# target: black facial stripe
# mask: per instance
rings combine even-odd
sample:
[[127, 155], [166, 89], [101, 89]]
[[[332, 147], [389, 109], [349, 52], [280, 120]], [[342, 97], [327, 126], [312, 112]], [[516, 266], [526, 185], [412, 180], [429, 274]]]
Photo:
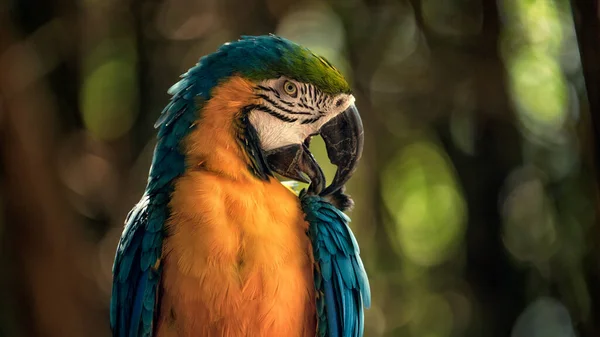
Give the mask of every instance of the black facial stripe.
[[270, 87], [266, 87], [261, 85], [258, 85], [258, 88], [262, 89], [264, 91], [269, 91], [273, 93], [279, 99], [280, 99], [280, 95], [278, 91]]
[[[287, 101], [281, 98], [279, 91], [271, 87], [260, 85], [256, 87], [264, 92], [271, 92], [277, 99], [277, 100], [265, 93], [260, 93], [256, 96], [264, 100], [264, 104], [257, 105], [257, 109], [266, 112], [279, 119], [288, 122], [293, 122], [298, 121], [298, 118], [290, 117], [285, 114], [295, 115], [318, 116], [299, 121], [303, 124], [310, 124], [315, 122], [327, 113], [323, 109], [335, 101], [331, 96], [325, 94], [319, 89], [312, 85], [300, 82], [298, 86], [300, 94], [299, 101], [295, 102]], [[295, 111], [294, 108], [302, 108], [309, 111]]]
[[297, 112], [284, 107], [278, 104], [266, 95], [262, 94], [258, 94], [257, 96], [263, 99], [273, 106], [274, 107], [282, 111], [290, 114], [301, 115], [312, 115], [311, 113], [305, 112]]
[[317, 101], [317, 105], [319, 108], [320, 109], [324, 108], [322, 106], [323, 102], [324, 104], [323, 100], [324, 96], [320, 96], [318, 102]]
[[322, 116], [318, 116], [318, 117], [307, 119], [302, 121], [301, 124], [310, 124], [314, 123], [319, 120]]
[[313, 107], [307, 105], [302, 102], [297, 104], [299, 105], [298, 106], [308, 109], [312, 111], [316, 111], [315, 110]]
[[291, 122], [295, 122], [299, 119], [295, 118], [291, 118], [281, 114], [271, 109], [266, 106], [258, 104], [260, 105], [254, 105], [254, 109], [268, 113], [273, 116], [283, 121], [293, 123]]
[[285, 101], [286, 100], [280, 99], [280, 102], [286, 104], [287, 106], [294, 107], [295, 105], [294, 103]]
[[319, 89], [317, 89], [318, 93], [319, 102], [318, 105], [321, 106], [321, 104], [325, 103], [326, 99], [327, 99], [327, 95], [326, 95]]

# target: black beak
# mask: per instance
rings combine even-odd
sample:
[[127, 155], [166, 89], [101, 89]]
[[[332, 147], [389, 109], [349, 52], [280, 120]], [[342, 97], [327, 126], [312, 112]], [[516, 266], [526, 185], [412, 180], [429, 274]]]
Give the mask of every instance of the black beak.
[[328, 156], [332, 164], [337, 165], [337, 170], [332, 183], [319, 194], [325, 196], [335, 193], [348, 181], [356, 169], [359, 160], [362, 154], [364, 142], [364, 132], [361, 118], [357, 109], [353, 104], [341, 114], [324, 124], [321, 129], [320, 134], [324, 141], [326, 146]]
[[328, 156], [332, 164], [337, 165], [337, 170], [331, 185], [325, 187], [326, 180], [321, 169], [308, 149], [308, 140], [301, 144], [293, 144], [266, 152], [267, 161], [271, 170], [283, 176], [310, 184], [307, 192], [326, 196], [337, 193], [354, 173], [362, 153], [364, 141], [364, 133], [361, 118], [355, 106], [351, 104], [349, 108], [323, 125], [319, 132], [325, 143]]
[[285, 177], [306, 183], [310, 183], [309, 190], [314, 192], [314, 190], [321, 191], [325, 187], [326, 179], [321, 169], [318, 165], [315, 159], [309, 151], [307, 144], [293, 144], [268, 151], [266, 155], [270, 169]]

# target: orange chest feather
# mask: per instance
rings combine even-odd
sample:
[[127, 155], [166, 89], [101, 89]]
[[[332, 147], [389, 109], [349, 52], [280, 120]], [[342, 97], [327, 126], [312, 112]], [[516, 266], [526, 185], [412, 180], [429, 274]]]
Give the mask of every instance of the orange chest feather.
[[297, 197], [276, 181], [262, 182], [255, 180], [233, 180], [203, 171], [191, 171], [178, 180], [171, 202], [171, 218], [168, 224], [169, 237], [165, 240], [163, 256], [163, 292], [161, 314], [158, 325], [158, 336], [314, 336], [315, 329], [314, 294], [311, 247], [306, 234], [306, 226]]

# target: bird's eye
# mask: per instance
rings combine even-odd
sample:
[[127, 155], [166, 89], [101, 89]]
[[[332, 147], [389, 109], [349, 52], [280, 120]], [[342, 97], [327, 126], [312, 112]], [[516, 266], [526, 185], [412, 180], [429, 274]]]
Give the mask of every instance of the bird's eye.
[[286, 81], [283, 86], [283, 88], [286, 94], [292, 97], [296, 97], [297, 95], [297, 87], [294, 83], [290, 81]]

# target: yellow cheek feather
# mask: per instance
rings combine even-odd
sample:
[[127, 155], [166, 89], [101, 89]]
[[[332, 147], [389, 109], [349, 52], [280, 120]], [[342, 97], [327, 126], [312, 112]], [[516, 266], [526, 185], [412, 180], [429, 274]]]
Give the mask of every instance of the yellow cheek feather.
[[165, 240], [162, 261], [163, 270], [161, 308], [162, 314], [157, 326], [157, 337], [173, 336], [266, 336], [313, 337], [316, 330], [314, 296], [312, 248], [306, 234], [307, 226], [296, 195], [272, 177], [269, 181], [259, 180], [248, 171], [248, 159], [237, 143], [233, 124], [240, 110], [254, 100], [251, 83], [237, 76], [216, 88], [211, 99], [203, 107], [200, 120], [184, 143], [189, 169], [176, 181], [170, 204], [171, 216], [167, 225], [168, 236]]

